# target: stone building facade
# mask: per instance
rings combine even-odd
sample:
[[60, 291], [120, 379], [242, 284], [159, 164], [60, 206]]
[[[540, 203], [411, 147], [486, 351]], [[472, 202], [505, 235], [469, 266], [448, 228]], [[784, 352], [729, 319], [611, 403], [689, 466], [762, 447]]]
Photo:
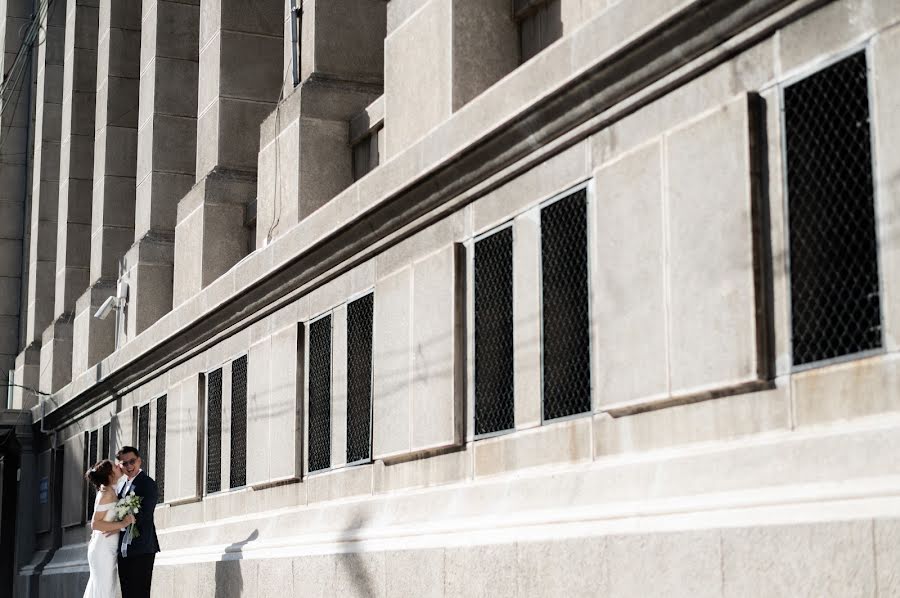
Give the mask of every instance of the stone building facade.
[[0, 159], [0, 366], [11, 382], [7, 409], [0, 411], [1, 579], [16, 597], [79, 597], [86, 581], [91, 496], [82, 478], [86, 466], [126, 444], [138, 445], [162, 492], [156, 518], [163, 550], [156, 560], [153, 596], [900, 596], [900, 152], [900, 4], [893, 0], [4, 0], [0, 5], [4, 43]]

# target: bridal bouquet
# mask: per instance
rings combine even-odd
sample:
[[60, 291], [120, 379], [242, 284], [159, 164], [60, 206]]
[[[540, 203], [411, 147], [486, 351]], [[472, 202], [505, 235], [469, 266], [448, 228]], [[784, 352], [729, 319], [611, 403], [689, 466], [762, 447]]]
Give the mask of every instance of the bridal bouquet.
[[[131, 492], [117, 501], [114, 508], [116, 520], [121, 521], [129, 514], [135, 515], [139, 512], [142, 499], [142, 497], [135, 495], [134, 491]], [[125, 536], [122, 541], [123, 548], [123, 552], [127, 554], [127, 546], [136, 538], [140, 535], [136, 522], [125, 528]]]

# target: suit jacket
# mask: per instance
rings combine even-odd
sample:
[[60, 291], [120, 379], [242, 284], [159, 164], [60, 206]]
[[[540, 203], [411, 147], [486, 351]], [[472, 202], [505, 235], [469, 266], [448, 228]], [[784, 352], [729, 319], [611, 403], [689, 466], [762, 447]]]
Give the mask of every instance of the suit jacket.
[[[142, 497], [141, 507], [136, 516], [136, 524], [140, 534], [138, 538], [133, 539], [127, 550], [128, 557], [142, 555], [153, 554], [160, 551], [154, 520], [154, 513], [158, 498], [158, 491], [156, 482], [142, 471], [134, 479], [129, 492], [133, 490], [136, 495]], [[121, 543], [125, 534], [120, 532], [119, 543], [119, 555], [121, 559]]]

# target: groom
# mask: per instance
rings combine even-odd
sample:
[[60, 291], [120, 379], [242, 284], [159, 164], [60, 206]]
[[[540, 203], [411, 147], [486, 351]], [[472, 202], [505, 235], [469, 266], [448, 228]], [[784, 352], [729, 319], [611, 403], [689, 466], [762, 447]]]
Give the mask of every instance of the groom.
[[117, 494], [120, 498], [133, 492], [142, 499], [140, 509], [136, 516], [136, 525], [140, 535], [127, 546], [123, 546], [124, 531], [120, 533], [118, 563], [118, 569], [122, 598], [149, 598], [155, 554], [160, 550], [153, 518], [158, 498], [158, 491], [156, 482], [141, 470], [142, 460], [137, 448], [126, 446], [117, 451], [116, 456], [126, 476], [126, 480]]

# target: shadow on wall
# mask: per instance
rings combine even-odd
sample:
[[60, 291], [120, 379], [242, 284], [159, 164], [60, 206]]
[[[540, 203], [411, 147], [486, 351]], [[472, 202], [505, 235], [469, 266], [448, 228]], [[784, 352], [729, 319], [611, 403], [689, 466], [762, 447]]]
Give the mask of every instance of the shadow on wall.
[[342, 555], [338, 562], [343, 564], [343, 567], [338, 566], [337, 576], [345, 575], [350, 581], [355, 589], [354, 595], [365, 596], [374, 596], [378, 595], [375, 585], [362, 554], [351, 545], [359, 542], [359, 533], [366, 525], [366, 520], [361, 514], [357, 514], [351, 522], [346, 526], [342, 535], [341, 542], [346, 544], [349, 550]]
[[242, 549], [244, 545], [258, 538], [258, 530], [254, 530], [246, 539], [229, 545], [225, 550], [220, 560], [216, 562], [215, 577], [215, 598], [229, 598], [243, 595], [243, 579], [239, 562], [243, 557]]

